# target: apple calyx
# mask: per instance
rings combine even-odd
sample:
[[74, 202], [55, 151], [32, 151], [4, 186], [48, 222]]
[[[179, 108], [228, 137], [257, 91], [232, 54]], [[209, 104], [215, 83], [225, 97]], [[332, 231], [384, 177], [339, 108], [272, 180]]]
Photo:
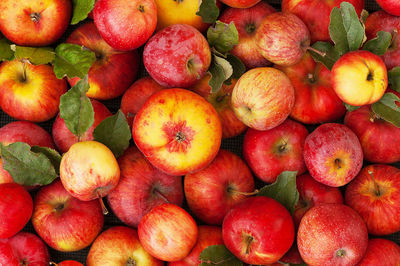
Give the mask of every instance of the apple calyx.
[[382, 195], [380, 188], [375, 179], [372, 171], [370, 170], [368, 170], [368, 174], [370, 175], [373, 182], [375, 191], [374, 190], [375, 195], [379, 197], [380, 196]]
[[130, 257], [129, 257], [126, 263], [126, 266], [136, 266], [136, 261]]
[[40, 13], [36, 12], [34, 12], [30, 14], [30, 16], [31, 20], [35, 23], [38, 23], [41, 17]]
[[[138, 8], [138, 10], [142, 13], [144, 13], [145, 12], [144, 7], [143, 5], [139, 5]], [[128, 265], [128, 264], [127, 263], [127, 265]]]
[[248, 34], [251, 34], [255, 32], [256, 28], [257, 27], [253, 24], [255, 23], [250, 23], [246, 25], [245, 29]]
[[317, 83], [316, 82], [317, 80], [314, 74], [312, 73], [308, 73], [307, 76], [307, 81], [311, 84]]
[[59, 203], [54, 206], [54, 210], [55, 212], [59, 212], [63, 210], [65, 207], [65, 203]]
[[346, 254], [345, 250], [341, 249], [339, 249], [338, 251], [337, 249], [336, 256], [341, 257], [343, 258]]
[[341, 159], [337, 158], [334, 160], [334, 164], [336, 165], [337, 169], [341, 169], [342, 167], [342, 163]]

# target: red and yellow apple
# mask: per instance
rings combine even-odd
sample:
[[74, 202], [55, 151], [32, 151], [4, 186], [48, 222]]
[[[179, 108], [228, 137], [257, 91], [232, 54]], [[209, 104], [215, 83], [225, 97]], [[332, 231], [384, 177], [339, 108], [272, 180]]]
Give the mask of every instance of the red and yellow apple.
[[222, 2], [230, 7], [235, 8], [249, 8], [255, 5], [261, 1], [262, 0], [221, 0], [221, 2]]

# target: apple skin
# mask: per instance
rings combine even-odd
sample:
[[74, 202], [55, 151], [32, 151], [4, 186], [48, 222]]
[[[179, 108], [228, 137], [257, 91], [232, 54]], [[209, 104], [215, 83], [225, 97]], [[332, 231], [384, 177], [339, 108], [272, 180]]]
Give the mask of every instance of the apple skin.
[[203, 225], [198, 227], [198, 236], [197, 241], [195, 245], [191, 251], [188, 256], [186, 256], [183, 260], [179, 261], [172, 262], [168, 262], [167, 266], [198, 266], [201, 262], [199, 259], [201, 252], [206, 248], [213, 245], [223, 245], [222, 232], [222, 228], [215, 226], [209, 226]]
[[32, 215], [33, 207], [33, 202], [31, 197], [29, 193], [25, 190], [23, 186], [15, 183], [4, 183], [0, 185], [0, 195], [2, 195], [0, 198], [0, 211], [3, 215], [0, 216], [0, 238], [8, 238], [13, 236], [23, 229], [30, 219]]
[[15, 2], [14, 0], [2, 0], [0, 3], [0, 30], [5, 36], [8, 39], [15, 44], [23, 46], [45, 46], [53, 43], [60, 38], [67, 28], [70, 22], [72, 5], [70, 0], [56, 0], [46, 1], [28, 0]]
[[158, 170], [150, 164], [134, 145], [126, 150], [122, 156], [118, 158], [118, 162], [120, 169], [120, 180], [115, 189], [111, 191], [107, 197], [109, 205], [116, 216], [125, 224], [137, 228], [140, 221], [144, 215], [148, 213], [151, 209], [164, 203], [170, 203], [178, 205], [182, 205], [184, 193], [183, 192], [182, 177], [168, 175]]
[[258, 52], [255, 37], [256, 31], [265, 17], [270, 14], [276, 12], [274, 8], [264, 1], [262, 1], [257, 4], [249, 8], [226, 8], [218, 20], [228, 24], [233, 21], [238, 31], [239, 37], [239, 43], [229, 52], [238, 57], [245, 65], [247, 69], [258, 67], [270, 66], [272, 64]]
[[347, 104], [355, 106], [360, 106], [377, 102], [382, 97], [386, 90], [388, 85], [387, 72], [386, 66], [380, 57], [368, 51], [362, 50], [348, 52], [340, 57], [333, 66], [331, 72], [332, 84], [333, 88], [340, 99]]
[[121, 110], [125, 115], [129, 125], [132, 129], [132, 124], [135, 116], [145, 102], [150, 96], [164, 88], [166, 88], [160, 85], [149, 76], [147, 76], [139, 79], [130, 86], [124, 93], [121, 100], [121, 107], [120, 105]]
[[288, 76], [292, 83], [295, 93], [295, 103], [292, 111], [290, 117], [300, 122], [307, 124], [316, 124], [335, 121], [342, 117], [345, 113], [346, 109], [342, 102], [333, 89], [331, 81], [331, 72], [322, 63], [316, 63], [308, 52], [307, 52], [297, 64], [285, 67], [279, 66], [274, 66], [278, 69], [282, 71]]
[[[55, 266], [85, 266], [81, 263], [76, 261], [70, 260], [66, 260], [54, 265]], [[53, 265], [52, 263], [51, 265]]]
[[353, 5], [358, 15], [360, 15], [364, 7], [364, 0], [282, 0], [282, 11], [286, 12], [290, 12], [294, 14], [300, 18], [307, 26], [310, 31], [311, 35], [311, 42], [313, 43], [317, 41], [332, 41], [329, 34], [329, 30], [330, 16], [331, 12], [334, 7], [340, 7], [340, 4], [345, 1]]
[[367, 250], [363, 259], [356, 266], [363, 266], [384, 265], [397, 265], [400, 261], [400, 247], [394, 242], [386, 239], [378, 238], [373, 239], [369, 239], [368, 244]]
[[385, 64], [388, 70], [389, 70], [395, 67], [400, 66], [400, 35], [394, 33], [400, 31], [400, 19], [398, 16], [394, 16], [387, 13], [384, 11], [380, 10], [375, 12], [374, 12], [368, 16], [365, 22], [365, 29], [368, 39], [372, 39], [376, 37], [377, 32], [381, 31], [385, 31], [391, 33], [394, 38], [391, 44], [386, 52], [381, 57]]
[[197, 172], [186, 175], [184, 179], [184, 187], [187, 204], [196, 217], [208, 224], [221, 225], [226, 213], [234, 206], [247, 198], [246, 194], [254, 191], [254, 181], [250, 170], [240, 157], [226, 150], [220, 149], [217, 156], [209, 166]]
[[259, 53], [269, 61], [278, 65], [287, 66], [293, 65], [299, 62], [303, 56], [310, 44], [310, 34], [304, 22], [294, 14], [286, 12], [275, 12], [264, 18], [256, 31], [255, 40]]
[[220, 146], [222, 133], [221, 126], [218, 115], [214, 108], [202, 97], [188, 90], [176, 88], [177, 89], [170, 89], [162, 90], [152, 95], [145, 103], [135, 117], [132, 129], [133, 139], [137, 146], [153, 166], [168, 174], [177, 176], [200, 170], [208, 165], [216, 156]]
[[139, 240], [137, 230], [123, 226], [114, 226], [101, 233], [93, 243], [89, 251], [86, 262], [86, 266], [118, 266], [135, 265], [158, 266], [164, 265], [164, 263], [152, 257], [143, 247]]
[[271, 129], [284, 122], [291, 112], [295, 102], [294, 89], [288, 77], [282, 71], [269, 67], [264, 67], [260, 68], [255, 68], [248, 71], [241, 76], [237, 82], [233, 90], [231, 99], [232, 107], [237, 117], [245, 124], [251, 128], [262, 131]]
[[259, 131], [251, 128], [246, 132], [243, 143], [243, 155], [245, 160], [255, 175], [263, 181], [267, 183], [271, 183], [275, 182], [279, 174], [284, 171], [297, 171], [297, 176], [305, 172], [306, 168], [303, 157], [303, 149], [305, 140], [308, 134], [306, 127], [301, 124], [288, 119], [278, 126], [269, 130], [263, 131]]
[[400, 215], [400, 170], [390, 165], [369, 165], [361, 170], [359, 174], [346, 188], [345, 198], [346, 204], [353, 208], [366, 222], [369, 233], [375, 235], [388, 235], [400, 231], [400, 222], [398, 218]]
[[28, 63], [24, 63], [17, 60], [3, 62], [0, 66], [0, 106], [2, 110], [10, 116], [18, 120], [25, 120], [33, 122], [41, 122], [46, 121], [55, 116], [59, 109], [60, 98], [67, 90], [67, 85], [65, 79], [57, 79], [51, 66], [47, 65], [35, 65]]
[[261, 196], [257, 196], [248, 198], [235, 206], [227, 213], [223, 221], [222, 230], [223, 239], [226, 246], [234, 255], [242, 261], [248, 264], [264, 265], [276, 262], [289, 250], [294, 240], [295, 235], [292, 217], [286, 208], [272, 198]]
[[109, 45], [117, 50], [124, 51], [129, 51], [137, 48], [143, 45], [148, 40], [155, 30], [157, 22], [157, 7], [154, 0], [98, 0], [95, 5], [93, 11], [93, 16], [94, 22], [101, 36]]
[[237, 118], [233, 110], [231, 101], [232, 97], [232, 92], [237, 80], [233, 79], [231, 81], [231, 85], [222, 84], [221, 88], [216, 92], [213, 93], [211, 88], [208, 83], [212, 76], [208, 73], [204, 77], [191, 88], [190, 89], [205, 98], [208, 102], [212, 104], [219, 116], [221, 122], [222, 128], [222, 139], [235, 137], [239, 135], [244, 132], [247, 128], [247, 126]]
[[[107, 100], [115, 98], [122, 95], [133, 82], [135, 80], [139, 67], [139, 56], [136, 50], [127, 52], [122, 52], [113, 48], [104, 41], [100, 35], [93, 21], [80, 26], [71, 33], [65, 43], [70, 43], [83, 46], [96, 54], [96, 60], [91, 67], [88, 74], [88, 80], [90, 87], [86, 95], [91, 98], [102, 100]], [[71, 86], [74, 86], [80, 79], [79, 77], [75, 77], [68, 80]]]
[[398, 1], [394, 0], [376, 0], [376, 1], [381, 8], [392, 15], [399, 16], [400, 16], [400, 4]]
[[368, 243], [368, 234], [366, 226], [363, 220], [354, 210], [347, 206], [342, 204], [323, 204], [312, 208], [304, 215], [300, 223], [297, 235], [297, 243], [302, 259], [309, 265], [324, 265], [328, 266], [332, 265], [356, 265], [362, 258], [366, 251]]
[[193, 86], [196, 82], [206, 74], [211, 62], [211, 55], [210, 48], [206, 39], [197, 29], [191, 26], [183, 24], [174, 24], [158, 32], [149, 39], [144, 48], [143, 55], [143, 62], [146, 69], [152, 78], [161, 85], [167, 87], [178, 87], [185, 88]]
[[310, 134], [307, 136], [304, 147], [304, 157], [305, 163], [310, 174], [315, 180], [328, 186], [337, 187], [345, 185], [355, 178], [361, 169], [363, 162], [363, 155], [361, 145], [356, 135], [349, 128], [344, 125], [335, 123], [326, 123], [321, 125]]
[[27, 265], [28, 266], [32, 265], [37, 266], [44, 266], [49, 265], [50, 259], [49, 253], [47, 247], [41, 239], [37, 236], [31, 233], [25, 232], [21, 232], [10, 238], [6, 239], [0, 239], [0, 265], [15, 266]]
[[255, 5], [261, 1], [262, 0], [221, 0], [221, 2], [222, 2], [230, 7], [235, 8], [249, 8]]
[[63, 185], [70, 194], [82, 201], [88, 201], [106, 196], [111, 190], [117, 186], [120, 176], [120, 170], [117, 161], [109, 148], [99, 142], [93, 141], [86, 141], [82, 142], [78, 142], [72, 145], [68, 152], [63, 155], [60, 166], [60, 178]]
[[[59, 151], [63, 153], [67, 152], [72, 145], [78, 142], [78, 137], [73, 134], [67, 127], [65, 123], [63, 118], [58, 114], [53, 124], [52, 131], [52, 135], [55, 143]], [[112, 114], [105, 105], [98, 101], [91, 99], [91, 103], [93, 107], [94, 113], [94, 121], [92, 126], [80, 137], [80, 141], [88, 141], [93, 140], [93, 132], [96, 127], [106, 118], [112, 115]]]
[[139, 239], [145, 250], [150, 253], [154, 257], [164, 261], [177, 261], [181, 260], [187, 256], [195, 245], [197, 240], [198, 230], [196, 223], [189, 213], [177, 205], [167, 203], [158, 206], [154, 208], [142, 218], [138, 227], [138, 231]]
[[81, 201], [75, 198], [65, 190], [59, 179], [51, 184], [41, 188], [36, 195], [34, 202], [34, 209], [32, 217], [32, 223], [35, 230], [38, 234], [49, 246], [58, 251], [67, 252], [77, 251], [87, 247], [92, 243], [103, 227], [104, 219], [101, 207], [98, 201]]

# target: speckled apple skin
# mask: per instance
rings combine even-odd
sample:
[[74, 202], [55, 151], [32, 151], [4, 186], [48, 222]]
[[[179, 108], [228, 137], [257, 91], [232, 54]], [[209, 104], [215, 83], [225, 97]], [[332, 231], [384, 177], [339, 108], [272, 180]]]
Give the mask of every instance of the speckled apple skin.
[[386, 239], [378, 238], [373, 238], [368, 241], [368, 246], [365, 255], [362, 260], [356, 266], [362, 266], [383, 265], [391, 265], [396, 266], [400, 265], [400, 247], [394, 242]]

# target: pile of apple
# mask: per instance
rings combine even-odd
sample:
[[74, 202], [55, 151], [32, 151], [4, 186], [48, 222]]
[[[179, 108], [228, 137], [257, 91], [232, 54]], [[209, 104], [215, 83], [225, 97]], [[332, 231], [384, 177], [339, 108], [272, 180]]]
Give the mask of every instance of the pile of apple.
[[[0, 108], [15, 121], [0, 128], [0, 265], [43, 265], [80, 266], [80, 262], [69, 260], [55, 264], [50, 257], [48, 247], [60, 252], [74, 252], [90, 247], [85, 264], [102, 266], [203, 265], [400, 265], [400, 246], [387, 238], [400, 230], [400, 170], [396, 166], [400, 159], [400, 2], [396, 0], [376, 0], [383, 9], [369, 15], [364, 9], [364, 0], [282, 0], [281, 12], [261, 0], [201, 0], [179, 0], [171, 2], [164, 0], [0, 0]], [[242, 157], [220, 147], [222, 141], [242, 136]], [[122, 225], [104, 229], [104, 216], [110, 211], [120, 219]], [[115, 99], [121, 97], [120, 110], [114, 114], [100, 101]], [[36, 123], [52, 123], [51, 135]], [[36, 234], [22, 231], [30, 220]], [[148, 74], [136, 79], [142, 63]]]

